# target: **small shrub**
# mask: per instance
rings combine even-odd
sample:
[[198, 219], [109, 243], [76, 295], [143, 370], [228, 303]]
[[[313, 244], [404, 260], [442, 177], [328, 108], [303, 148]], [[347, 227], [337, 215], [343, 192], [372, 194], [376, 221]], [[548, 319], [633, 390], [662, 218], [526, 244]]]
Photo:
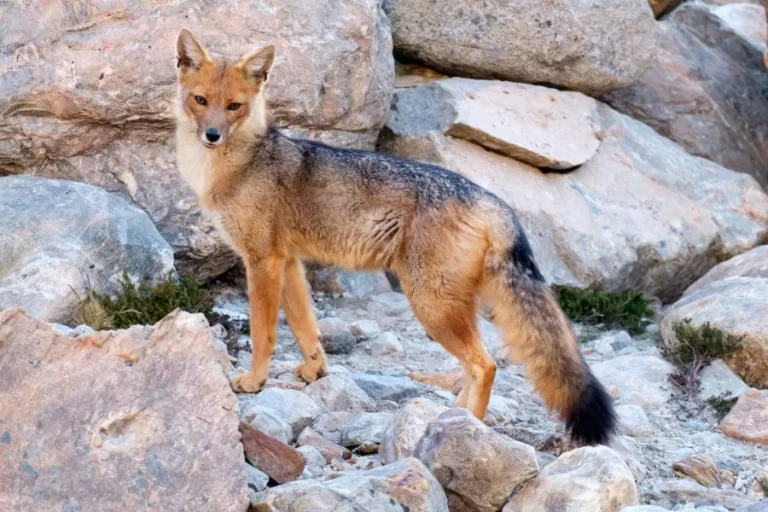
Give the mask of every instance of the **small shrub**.
[[113, 328], [114, 324], [114, 319], [104, 308], [92, 291], [89, 291], [86, 297], [80, 301], [74, 316], [73, 321], [76, 325], [87, 325], [96, 330], [108, 330]]
[[687, 318], [673, 326], [676, 342], [675, 346], [664, 348], [664, 356], [679, 369], [671, 376], [672, 381], [685, 390], [694, 390], [698, 388], [700, 370], [716, 359], [726, 359], [735, 354], [740, 348], [745, 336], [736, 336], [725, 332], [713, 326], [708, 322], [698, 326], [691, 325], [691, 319]]
[[593, 325], [601, 324], [613, 328], [621, 328], [626, 330], [631, 334], [638, 334], [643, 333], [653, 314], [649, 307], [649, 302], [640, 292], [614, 293], [585, 290], [569, 287], [553, 287], [558, 301], [565, 314], [572, 320]]
[[718, 420], [722, 420], [730, 411], [736, 403], [737, 399], [728, 399], [721, 397], [712, 397], [707, 400], [709, 404], [715, 411], [716, 416]]
[[[84, 323], [94, 328], [108, 328], [121, 329], [136, 325], [153, 325], [177, 308], [192, 313], [203, 313], [207, 318], [212, 319], [213, 300], [207, 291], [201, 287], [195, 279], [190, 277], [177, 279], [172, 276], [154, 286], [144, 282], [136, 286], [125, 272], [120, 281], [121, 290], [113, 297], [98, 294], [91, 291], [81, 305], [81, 310], [89, 313], [80, 315]], [[99, 322], [101, 318], [108, 319], [103, 323]]]

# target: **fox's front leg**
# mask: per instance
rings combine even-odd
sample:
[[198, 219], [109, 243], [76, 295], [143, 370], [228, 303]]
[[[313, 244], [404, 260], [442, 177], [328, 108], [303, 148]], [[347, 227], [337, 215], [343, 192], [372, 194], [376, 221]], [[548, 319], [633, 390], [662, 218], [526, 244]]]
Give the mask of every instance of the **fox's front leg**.
[[246, 270], [250, 307], [250, 324], [252, 351], [252, 362], [250, 371], [235, 377], [232, 382], [232, 386], [236, 391], [255, 392], [261, 389], [267, 380], [270, 360], [275, 348], [277, 340], [277, 330], [281, 292], [283, 288], [283, 275], [284, 259], [271, 257], [246, 262]]
[[327, 370], [326, 354], [318, 341], [318, 330], [312, 307], [312, 303], [302, 265], [299, 260], [292, 258], [285, 263], [285, 285], [283, 297], [283, 308], [287, 320], [303, 354], [304, 362], [296, 367], [296, 376], [306, 382], [312, 382], [324, 375]]

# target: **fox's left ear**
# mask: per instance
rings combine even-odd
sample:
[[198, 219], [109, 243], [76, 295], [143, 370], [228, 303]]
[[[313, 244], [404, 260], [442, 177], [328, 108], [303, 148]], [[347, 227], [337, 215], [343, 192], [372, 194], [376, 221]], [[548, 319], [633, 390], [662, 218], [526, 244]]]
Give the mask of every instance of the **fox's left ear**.
[[260, 50], [246, 55], [241, 58], [238, 65], [244, 72], [249, 79], [266, 82], [274, 64], [276, 53], [276, 49], [274, 45], [268, 45]]

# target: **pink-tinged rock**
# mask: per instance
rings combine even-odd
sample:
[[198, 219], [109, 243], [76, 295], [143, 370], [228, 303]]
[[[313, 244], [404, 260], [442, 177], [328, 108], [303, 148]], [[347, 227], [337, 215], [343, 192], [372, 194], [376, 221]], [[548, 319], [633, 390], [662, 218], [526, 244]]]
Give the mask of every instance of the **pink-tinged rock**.
[[740, 396], [736, 404], [718, 426], [727, 436], [745, 441], [759, 444], [768, 445], [768, 390], [751, 389]]
[[237, 426], [236, 400], [221, 365], [211, 330], [202, 315], [174, 312], [153, 327], [134, 327], [125, 331], [100, 332], [72, 339], [14, 309], [0, 313], [0, 411], [0, 510], [97, 510], [101, 511], [150, 510], [208, 510], [214, 503], [216, 510], [242, 512], [248, 506], [247, 478]]

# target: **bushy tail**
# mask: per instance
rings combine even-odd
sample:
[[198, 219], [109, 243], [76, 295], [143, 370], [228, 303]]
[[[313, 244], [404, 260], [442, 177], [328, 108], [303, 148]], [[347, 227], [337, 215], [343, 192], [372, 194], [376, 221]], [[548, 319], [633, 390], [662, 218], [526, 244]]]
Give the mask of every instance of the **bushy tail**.
[[555, 298], [538, 269], [526, 237], [515, 220], [501, 233], [495, 234], [487, 257], [485, 286], [491, 302], [493, 320], [501, 329], [505, 344], [511, 348], [516, 359], [525, 364], [528, 376], [548, 406], [559, 412], [574, 440], [591, 445], [607, 443], [615, 428], [616, 420], [611, 399], [581, 356], [576, 337]]

